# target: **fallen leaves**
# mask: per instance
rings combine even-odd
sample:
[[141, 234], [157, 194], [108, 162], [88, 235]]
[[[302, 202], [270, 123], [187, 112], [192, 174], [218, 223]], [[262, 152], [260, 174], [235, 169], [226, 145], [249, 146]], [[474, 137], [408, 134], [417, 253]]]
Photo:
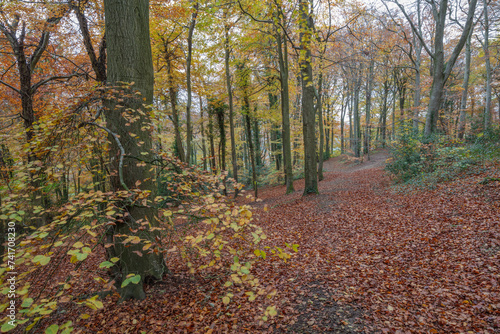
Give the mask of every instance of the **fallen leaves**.
[[[167, 263], [172, 274], [166, 276], [163, 281], [146, 287], [148, 297], [142, 301], [127, 301], [116, 305], [117, 295], [103, 300], [101, 305], [85, 299], [96, 309], [80, 317], [73, 315], [81, 313], [73, 303], [67, 303], [67, 313], [58, 315], [60, 325], [71, 318], [76, 331], [103, 333], [123, 333], [125, 328], [131, 333], [245, 333], [266, 332], [353, 333], [361, 331], [395, 333], [493, 333], [500, 328], [500, 211], [498, 182], [481, 185], [477, 184], [482, 175], [464, 177], [452, 183], [440, 185], [434, 190], [400, 193], [394, 192], [381, 168], [376, 168], [386, 157], [374, 155], [370, 165], [366, 163], [346, 169], [335, 160], [326, 162], [325, 180], [320, 183], [320, 195], [302, 198], [300, 190], [285, 197], [283, 186], [260, 190], [262, 201], [255, 204], [253, 218], [267, 236], [252, 254], [267, 260], [257, 262], [252, 273], [263, 289], [254, 294], [235, 290], [229, 295], [224, 285], [238, 286], [231, 274], [241, 277], [234, 271], [223, 272], [214, 266], [204, 276], [189, 274], [175, 245], [168, 245]], [[71, 291], [74, 296], [83, 295], [92, 283], [83, 275], [78, 277], [80, 291]], [[285, 245], [292, 255], [285, 263], [270, 251], [281, 254], [273, 245]], [[106, 263], [101, 255], [87, 268], [109, 267], [119, 259], [115, 258]], [[73, 255], [84, 254], [83, 245], [78, 244]], [[246, 275], [246, 267], [241, 263], [235, 269]], [[295, 188], [299, 189], [303, 181], [296, 181]]]

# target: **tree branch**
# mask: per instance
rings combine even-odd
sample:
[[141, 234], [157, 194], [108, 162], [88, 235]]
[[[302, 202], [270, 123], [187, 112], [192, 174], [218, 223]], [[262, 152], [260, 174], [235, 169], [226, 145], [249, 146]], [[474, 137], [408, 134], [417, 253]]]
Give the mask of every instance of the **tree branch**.
[[[434, 58], [434, 55], [425, 42], [422, 36], [419, 32], [417, 28], [415, 26], [412, 20], [406, 12], [404, 8], [400, 3], [395, 0], [394, 1], [390, 1], [396, 4], [400, 9], [405, 17], [409, 23], [414, 33], [418, 38], [422, 44], [422, 45], [428, 54], [431, 58]], [[387, 0], [383, 1], [384, 5], [388, 11], [391, 18], [394, 22], [394, 18], [390, 15], [390, 11], [386, 3]], [[399, 27], [400, 25], [396, 23]]]
[[79, 127], [81, 127], [85, 125], [91, 125], [101, 129], [105, 131], [114, 138], [115, 141], [120, 150], [120, 156], [118, 170], [119, 176], [119, 180], [121, 185], [126, 191], [130, 191], [130, 190], [127, 186], [124, 181], [123, 172], [123, 160], [125, 156], [125, 151], [117, 135], [109, 129], [94, 122], [84, 122], [79, 125]]
[[2, 84], [10, 88], [19, 94], [21, 94], [20, 90], [3, 81], [1, 80], [0, 79], [0, 84]]
[[84, 75], [85, 74], [77, 73], [73, 73], [73, 74], [62, 76], [56, 76], [50, 77], [46, 79], [40, 81], [35, 84], [31, 87], [34, 94], [36, 91], [36, 90], [45, 84], [51, 81], [57, 80], [68, 79], [68, 80], [73, 77], [79, 77]]

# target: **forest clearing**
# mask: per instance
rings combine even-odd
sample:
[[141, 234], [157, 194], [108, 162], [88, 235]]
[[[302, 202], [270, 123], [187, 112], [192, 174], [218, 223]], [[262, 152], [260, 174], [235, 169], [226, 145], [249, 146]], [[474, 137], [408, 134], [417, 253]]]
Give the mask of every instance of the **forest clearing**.
[[0, 0], [0, 332], [57, 334], [86, 333], [500, 333], [500, 59], [499, 46], [500, 6], [497, 0], [339, 0], [42, 0]]

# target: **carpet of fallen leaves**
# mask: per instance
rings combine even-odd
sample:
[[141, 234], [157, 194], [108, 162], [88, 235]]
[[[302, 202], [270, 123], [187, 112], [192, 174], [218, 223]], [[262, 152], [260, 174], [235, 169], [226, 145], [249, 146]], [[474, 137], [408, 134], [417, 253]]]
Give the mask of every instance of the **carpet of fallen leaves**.
[[[258, 263], [255, 273], [269, 290], [277, 289], [277, 295], [270, 300], [258, 299], [250, 303], [242, 296], [235, 296], [233, 302], [226, 306], [221, 301], [226, 273], [218, 271], [209, 276], [190, 275], [182, 264], [169, 260], [171, 273], [164, 281], [148, 286], [146, 300], [117, 303], [117, 296], [105, 298], [103, 310], [90, 312], [87, 319], [77, 318], [82, 310], [70, 303], [51, 320], [62, 323], [65, 319], [73, 320], [76, 333], [357, 333], [500, 333], [500, 182], [478, 183], [486, 177], [498, 177], [498, 165], [489, 165], [475, 173], [465, 173], [458, 180], [439, 185], [433, 190], [396, 192], [383, 168], [387, 153], [380, 152], [364, 163], [342, 162], [338, 157], [325, 163], [325, 179], [320, 182], [320, 195], [302, 197], [303, 181], [295, 182], [296, 193], [285, 196], [283, 187], [273, 187], [260, 190], [261, 202], [255, 203], [256, 219], [268, 236], [267, 243], [283, 247], [285, 242], [299, 244], [299, 250], [287, 263], [272, 257]], [[277, 305], [279, 315], [265, 322], [260, 321], [266, 305]], [[89, 284], [82, 275], [82, 289]]]

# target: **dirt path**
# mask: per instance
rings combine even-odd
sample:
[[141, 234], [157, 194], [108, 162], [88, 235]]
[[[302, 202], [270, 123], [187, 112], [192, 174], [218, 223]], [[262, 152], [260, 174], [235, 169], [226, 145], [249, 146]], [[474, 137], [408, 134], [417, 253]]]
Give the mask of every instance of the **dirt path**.
[[[438, 186], [436, 190], [401, 194], [395, 193], [383, 168], [387, 156], [387, 152], [379, 152], [361, 164], [342, 162], [339, 157], [325, 163], [325, 179], [320, 182], [319, 195], [302, 197], [303, 181], [294, 182], [296, 193], [285, 196], [283, 186], [260, 190], [261, 201], [256, 207], [260, 221], [273, 243], [282, 245], [286, 242], [299, 244], [299, 252], [286, 264], [273, 264], [272, 268], [265, 268], [266, 280], [275, 282], [280, 298], [281, 318], [272, 329], [279, 333], [353, 333], [362, 331], [398, 333], [450, 333], [455, 332], [494, 333], [500, 331], [499, 245], [500, 197], [490, 201], [499, 188], [487, 189], [476, 184], [481, 176], [468, 175], [452, 184]], [[258, 209], [268, 207], [267, 213]]]

